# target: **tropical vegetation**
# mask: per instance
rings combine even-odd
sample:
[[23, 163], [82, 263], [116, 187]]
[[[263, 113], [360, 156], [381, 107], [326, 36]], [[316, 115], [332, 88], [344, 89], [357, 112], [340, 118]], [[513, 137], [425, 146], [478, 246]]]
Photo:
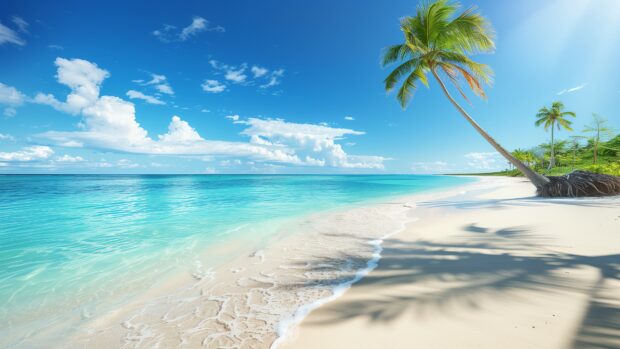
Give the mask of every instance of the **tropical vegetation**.
[[562, 128], [572, 132], [571, 126], [572, 122], [565, 117], [569, 116], [576, 117], [576, 113], [569, 111], [564, 111], [564, 106], [562, 102], [557, 101], [552, 103], [551, 108], [544, 107], [540, 109], [537, 115], [536, 126], [544, 125], [545, 130], [551, 129], [551, 134], [550, 153], [549, 170], [555, 166], [555, 152], [554, 133], [556, 126], [559, 132]]
[[[560, 177], [543, 175], [530, 168], [527, 164], [543, 164], [546, 150], [542, 149], [532, 157], [519, 159], [493, 139], [461, 106], [453, 97], [444, 81], [450, 82], [463, 98], [467, 100], [467, 96], [461, 85], [464, 81], [474, 94], [482, 98], [486, 98], [483, 85], [492, 83], [492, 71], [489, 66], [472, 60], [470, 56], [495, 50], [494, 32], [489, 21], [479, 13], [473, 6], [457, 14], [459, 7], [458, 3], [447, 0], [438, 0], [419, 5], [415, 15], [401, 18], [400, 29], [403, 35], [403, 41], [384, 49], [382, 62], [383, 66], [396, 65], [384, 81], [386, 91], [390, 92], [399, 85], [396, 98], [404, 109], [408, 105], [420, 83], [429, 88], [428, 74], [432, 75], [449, 101], [474, 129], [499, 153], [537, 188], [538, 195], [547, 197], [564, 196], [620, 195], [620, 178], [591, 172], [575, 171], [569, 176]], [[556, 102], [549, 108], [544, 108], [539, 111], [537, 124], [545, 124], [546, 129], [551, 128], [552, 136], [548, 169], [553, 170], [556, 160], [556, 151], [560, 150], [554, 139], [554, 129], [559, 126], [570, 130], [570, 123], [564, 116], [575, 116], [572, 112], [564, 111], [562, 103]], [[577, 149], [573, 152], [575, 159]]]

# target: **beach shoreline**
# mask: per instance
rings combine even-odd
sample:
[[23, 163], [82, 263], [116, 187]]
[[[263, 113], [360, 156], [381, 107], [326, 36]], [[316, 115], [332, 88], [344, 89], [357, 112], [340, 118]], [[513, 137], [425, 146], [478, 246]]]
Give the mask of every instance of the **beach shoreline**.
[[[50, 343], [59, 343], [57, 347], [124, 348], [166, 347], [237, 348], [371, 348], [385, 344], [391, 347], [403, 347], [412, 340], [431, 348], [463, 347], [460, 342], [433, 341], [434, 336], [417, 338], [409, 328], [422, 330], [430, 334], [451, 331], [466, 344], [466, 348], [492, 348], [511, 333], [491, 340], [467, 337], [472, 331], [460, 328], [461, 322], [448, 319], [433, 307], [444, 308], [443, 304], [462, 303], [457, 297], [448, 301], [436, 300], [429, 305], [418, 299], [415, 292], [441, 294], [443, 284], [457, 287], [471, 282], [483, 284], [521, 270], [503, 260], [495, 261], [496, 256], [509, 255], [518, 266], [520, 258], [556, 277], [560, 269], [538, 264], [537, 258], [549, 258], [546, 254], [555, 253], [553, 263], [559, 263], [581, 253], [597, 254], [602, 248], [586, 239], [578, 239], [572, 223], [560, 225], [575, 242], [550, 234], [548, 225], [537, 231], [536, 224], [548, 224], [546, 215], [563, 215], [566, 208], [585, 215], [587, 221], [620, 207], [618, 198], [545, 200], [534, 197], [534, 186], [520, 178], [492, 177], [475, 177], [475, 181], [450, 187], [388, 197], [305, 215], [285, 221], [275, 234], [268, 235], [259, 245], [251, 239], [238, 246], [229, 246], [239, 256], [223, 260], [219, 265], [203, 265], [166, 278], [133, 299], [94, 316], [58, 323], [56, 327], [48, 328]], [[563, 300], [557, 304], [562, 311], [562, 336], [585, 314], [573, 303]], [[602, 230], [612, 246], [606, 252], [613, 261], [614, 246], [620, 245], [618, 237], [610, 236], [610, 230], [620, 227], [620, 217], [616, 220], [602, 219]], [[540, 339], [543, 348], [563, 347], [536, 337], [524, 344], [518, 338], [531, 338], [531, 333], [520, 333], [511, 339], [522, 347], [528, 347]], [[488, 320], [488, 309], [479, 320], [466, 311], [464, 324], [479, 323], [479, 327], [491, 326], [499, 319]], [[579, 290], [592, 288], [592, 280], [584, 284], [558, 291], [571, 294], [570, 299], [585, 299]], [[466, 264], [469, 258], [482, 259], [464, 271], [458, 264], [442, 266], [443, 260], [463, 260]], [[514, 305], [496, 299], [491, 309], [514, 312]], [[412, 323], [403, 314], [410, 315], [419, 306], [426, 320]], [[488, 258], [491, 264], [502, 265], [497, 270], [475, 269]], [[510, 315], [523, 329], [530, 318]], [[462, 302], [485, 303], [489, 297], [471, 297]], [[592, 271], [570, 270], [575, 275], [586, 279]], [[37, 348], [47, 346], [34, 340], [23, 342]], [[421, 282], [415, 272], [421, 268], [424, 272]], [[571, 251], [567, 246], [575, 245], [581, 250]], [[217, 251], [226, 256], [224, 244]], [[400, 308], [389, 308], [392, 303]]]
[[418, 201], [414, 213], [420, 219], [383, 243], [383, 257], [376, 268], [340, 297], [312, 312], [279, 348], [403, 348], [415, 345], [424, 348], [565, 348], [620, 347], [620, 333], [611, 319], [620, 313], [620, 198], [544, 199], [534, 197], [534, 187], [524, 179], [495, 177], [481, 180], [472, 190], [450, 197]]
[[[248, 250], [237, 258], [223, 262], [216, 270], [204, 270], [198, 273], [184, 273], [158, 283], [158, 288], [152, 288], [129, 303], [100, 315], [83, 320], [71, 331], [70, 340], [77, 347], [150, 347], [159, 345], [215, 348], [223, 346], [237, 346], [271, 347], [274, 341], [282, 341], [286, 336], [287, 328], [292, 327], [302, 318], [297, 312], [333, 296], [334, 291], [343, 292], [353, 280], [357, 281], [369, 267], [368, 262], [375, 259], [380, 240], [388, 233], [402, 229], [405, 223], [414, 220], [406, 214], [413, 206], [411, 200], [456, 194], [477, 181], [440, 188], [429, 189], [416, 193], [394, 195], [309, 214], [288, 220], [280, 227], [278, 233], [268, 236], [260, 248]], [[347, 251], [356, 257], [348, 261], [331, 258]], [[324, 285], [321, 280], [331, 280]], [[318, 265], [320, 270], [311, 270]]]

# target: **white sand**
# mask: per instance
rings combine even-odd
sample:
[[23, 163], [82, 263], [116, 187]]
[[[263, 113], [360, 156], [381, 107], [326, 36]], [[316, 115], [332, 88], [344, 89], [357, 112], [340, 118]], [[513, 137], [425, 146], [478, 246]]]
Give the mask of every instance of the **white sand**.
[[465, 193], [448, 198], [444, 195], [417, 201], [408, 213], [421, 219], [384, 242], [383, 256], [376, 269], [340, 297], [312, 312], [279, 348], [339, 348], [494, 348], [620, 348], [620, 198], [586, 199], [539, 199], [534, 197], [533, 187], [522, 179], [486, 178]]

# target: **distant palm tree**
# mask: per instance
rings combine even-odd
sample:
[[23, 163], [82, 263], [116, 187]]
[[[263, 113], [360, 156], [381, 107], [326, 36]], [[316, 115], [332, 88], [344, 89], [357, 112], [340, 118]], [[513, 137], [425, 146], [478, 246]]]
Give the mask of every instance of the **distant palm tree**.
[[577, 156], [577, 152], [579, 149], [580, 144], [579, 142], [581, 138], [584, 138], [581, 136], [571, 136], [570, 144], [572, 152], [572, 170], [576, 169], [575, 168], [576, 160]]
[[564, 111], [564, 106], [562, 102], [557, 101], [552, 103], [551, 108], [544, 107], [540, 109], [536, 116], [539, 119], [535, 122], [536, 126], [544, 125], [545, 130], [551, 128], [551, 155], [549, 165], [549, 169], [553, 168], [555, 165], [554, 131], [556, 124], [559, 131], [562, 127], [572, 132], [570, 125], [573, 123], [564, 117], [569, 116], [576, 117], [576, 113], [569, 111]]
[[385, 67], [396, 62], [401, 62], [385, 79], [385, 88], [389, 93], [400, 80], [404, 80], [397, 93], [397, 98], [403, 108], [409, 103], [419, 82], [428, 87], [427, 73], [431, 73], [437, 81], [448, 99], [459, 112], [476, 130], [483, 137], [503, 156], [518, 169], [539, 189], [549, 182], [549, 179], [535, 172], [508, 152], [477, 124], [459, 104], [452, 97], [439, 75], [441, 72], [451, 81], [462, 96], [467, 99], [459, 84], [459, 78], [463, 79], [477, 96], [486, 98], [481, 84], [491, 82], [492, 71], [487, 65], [475, 62], [468, 57], [473, 54], [492, 51], [494, 47], [494, 33], [488, 20], [477, 12], [475, 7], [471, 7], [456, 16], [459, 5], [447, 0], [439, 0], [418, 7], [416, 15], [401, 19], [400, 28], [404, 36], [404, 42], [385, 48], [382, 62]]
[[583, 132], [589, 133], [593, 133], [595, 135], [592, 137], [593, 149], [593, 163], [596, 164], [598, 157], [598, 150], [599, 144], [601, 140], [601, 136], [605, 136], [608, 137], [613, 136], [613, 130], [607, 126], [607, 120], [597, 114], [593, 114], [593, 122], [589, 125], [584, 128]]

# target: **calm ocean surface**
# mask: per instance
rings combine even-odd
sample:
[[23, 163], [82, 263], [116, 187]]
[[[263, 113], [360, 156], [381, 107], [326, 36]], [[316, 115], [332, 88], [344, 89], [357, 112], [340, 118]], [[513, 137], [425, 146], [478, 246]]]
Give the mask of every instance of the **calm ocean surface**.
[[220, 243], [233, 242], [237, 239], [262, 241], [275, 231], [281, 222], [306, 214], [368, 202], [387, 197], [449, 187], [470, 182], [469, 178], [436, 176], [376, 175], [353, 176], [263, 175], [150, 176], [146, 175], [59, 175], [50, 176], [0, 175], [0, 326], [23, 324], [42, 318], [49, 318], [69, 309], [81, 309], [85, 318], [101, 299], [124, 296], [152, 286], [158, 278], [179, 268], [199, 272], [210, 269], [208, 265], [197, 264], [195, 256], [207, 254]]

